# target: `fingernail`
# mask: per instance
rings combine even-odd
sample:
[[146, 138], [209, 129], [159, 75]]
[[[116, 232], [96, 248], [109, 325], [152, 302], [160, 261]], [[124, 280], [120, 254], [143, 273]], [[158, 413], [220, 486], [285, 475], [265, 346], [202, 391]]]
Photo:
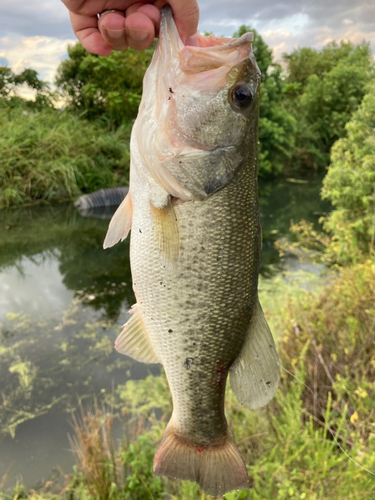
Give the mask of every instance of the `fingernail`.
[[118, 30], [114, 30], [106, 29], [106, 30], [108, 37], [112, 39], [117, 40], [124, 38], [125, 38], [125, 29]]
[[147, 39], [149, 35], [149, 31], [137, 29], [130, 29], [132, 30], [128, 30], [128, 36], [134, 40], [139, 41], [143, 41]]

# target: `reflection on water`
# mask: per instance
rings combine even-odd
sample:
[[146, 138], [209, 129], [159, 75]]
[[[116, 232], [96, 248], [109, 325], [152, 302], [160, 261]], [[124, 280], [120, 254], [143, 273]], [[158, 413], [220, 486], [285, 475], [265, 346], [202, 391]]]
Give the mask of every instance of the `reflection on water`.
[[[71, 205], [54, 207], [38, 207], [0, 212], [0, 357], [0, 387], [2, 398], [0, 413], [0, 479], [13, 461], [8, 484], [13, 485], [16, 477], [21, 474], [25, 482], [30, 485], [48, 476], [53, 467], [59, 465], [68, 473], [73, 462], [66, 436], [70, 429], [67, 421], [70, 412], [76, 408], [78, 398], [92, 399], [93, 394], [102, 402], [113, 402], [113, 388], [129, 379], [136, 379], [159, 371], [158, 367], [141, 364], [115, 352], [112, 346], [121, 326], [126, 321], [129, 307], [134, 303], [129, 262], [129, 247], [127, 241], [104, 252], [102, 245], [108, 224], [109, 213], [100, 212], [93, 217], [83, 217]], [[261, 185], [260, 194], [264, 241], [261, 273], [266, 277], [280, 270], [286, 264], [281, 262], [273, 244], [276, 239], [289, 234], [290, 220], [298, 221], [303, 218], [317, 222], [318, 218], [312, 213], [329, 209], [319, 199], [319, 180], [305, 185], [284, 182]], [[298, 268], [297, 260], [287, 265]]]
[[7, 268], [1, 273], [0, 286], [0, 318], [4, 318], [9, 311], [16, 312], [22, 312], [36, 316], [51, 317], [55, 315], [61, 314], [61, 311], [67, 308], [74, 296], [74, 292], [67, 289], [63, 282], [62, 276], [59, 270], [59, 263], [55, 255], [47, 254], [38, 254], [32, 259], [24, 257], [20, 258], [17, 266], [12, 266]]

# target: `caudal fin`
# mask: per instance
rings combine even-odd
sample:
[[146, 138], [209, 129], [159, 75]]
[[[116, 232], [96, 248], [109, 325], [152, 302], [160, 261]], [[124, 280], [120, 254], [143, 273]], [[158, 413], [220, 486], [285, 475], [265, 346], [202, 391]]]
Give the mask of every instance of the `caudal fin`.
[[208, 447], [190, 445], [177, 436], [172, 425], [168, 425], [154, 459], [154, 473], [158, 476], [166, 476], [178, 479], [196, 481], [204, 492], [214, 497], [219, 497], [232, 490], [249, 488], [249, 480], [246, 468], [233, 437], [229, 432], [223, 445]]

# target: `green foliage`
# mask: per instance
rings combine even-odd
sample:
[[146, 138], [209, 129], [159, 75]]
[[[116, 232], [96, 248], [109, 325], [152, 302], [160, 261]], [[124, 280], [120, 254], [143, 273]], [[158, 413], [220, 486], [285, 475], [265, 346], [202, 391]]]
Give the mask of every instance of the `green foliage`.
[[365, 96], [361, 105], [346, 126], [347, 136], [337, 141], [332, 148], [332, 162], [323, 181], [322, 197], [331, 201], [335, 208], [327, 217], [320, 219], [323, 224], [324, 233], [315, 230], [310, 223], [303, 221], [292, 226], [292, 230], [298, 237], [298, 241], [294, 246], [323, 251], [317, 257], [329, 264], [336, 263], [342, 265], [363, 261], [372, 253], [374, 245], [374, 188], [375, 174], [374, 170], [375, 158], [375, 99], [372, 89]]
[[292, 160], [295, 167], [321, 168], [326, 166], [329, 161], [330, 149], [335, 141], [344, 136], [346, 124], [360, 104], [365, 93], [367, 84], [374, 78], [374, 68], [369, 44], [365, 42], [358, 45], [348, 42], [343, 42], [339, 44], [332, 42], [319, 51], [308, 48], [301, 48], [283, 56], [286, 67], [288, 98], [286, 102], [287, 107], [296, 119], [299, 125], [296, 131], [296, 143]]
[[296, 121], [283, 104], [285, 89], [285, 84], [282, 77], [282, 70], [280, 65], [272, 61], [272, 52], [257, 31], [248, 26], [243, 25], [239, 29], [233, 36], [238, 37], [249, 31], [254, 33], [253, 49], [257, 62], [259, 68], [262, 74], [261, 96], [259, 126], [259, 171], [260, 177], [265, 177], [281, 173], [284, 168], [288, 164], [291, 157], [294, 145], [294, 136], [296, 128]]
[[131, 500], [135, 498], [142, 499], [159, 499], [164, 498], [163, 491], [163, 484], [161, 478], [157, 477], [153, 474], [153, 465], [155, 450], [155, 444], [149, 435], [139, 435], [135, 441], [124, 447], [121, 453], [121, 462], [124, 469], [124, 474], [125, 480], [122, 495], [119, 497]]
[[332, 148], [331, 163], [323, 183], [322, 196], [334, 205], [335, 209], [327, 218], [324, 223], [324, 229], [332, 234], [332, 242], [329, 248], [329, 252], [342, 262], [361, 260], [362, 255], [368, 255], [374, 244], [374, 191], [375, 173], [374, 169], [375, 161], [375, 100], [372, 88], [369, 93], [365, 96], [361, 105], [346, 126], [347, 137], [338, 140]]
[[54, 110], [46, 110], [38, 112], [30, 112], [18, 107], [13, 109], [3, 105], [0, 109], [0, 145], [2, 153], [0, 160], [0, 206], [18, 205], [35, 201], [68, 199], [82, 192], [90, 192], [100, 188], [126, 183], [128, 176], [130, 127], [122, 127], [115, 133], [106, 132], [97, 125], [85, 122], [65, 112]]
[[[47, 83], [40, 80], [36, 71], [28, 68], [24, 70], [18, 75], [14, 74], [10, 68], [4, 66], [0, 66], [0, 105], [4, 106], [5, 105], [12, 107], [22, 107], [26, 109], [41, 109], [51, 107], [53, 107], [53, 102], [56, 96], [54, 92], [50, 90], [49, 86]], [[26, 100], [21, 98], [17, 95], [20, 86], [26, 86], [35, 91], [35, 100]]]
[[128, 122], [136, 116], [142, 93], [142, 82], [144, 74], [151, 60], [153, 48], [143, 51], [135, 51], [131, 49], [121, 52], [113, 52], [109, 57], [100, 57], [89, 53], [78, 43], [68, 48], [69, 59], [62, 61], [57, 71], [56, 83], [68, 98], [68, 104], [70, 108], [83, 114], [88, 120], [103, 118], [111, 125], [116, 127]]

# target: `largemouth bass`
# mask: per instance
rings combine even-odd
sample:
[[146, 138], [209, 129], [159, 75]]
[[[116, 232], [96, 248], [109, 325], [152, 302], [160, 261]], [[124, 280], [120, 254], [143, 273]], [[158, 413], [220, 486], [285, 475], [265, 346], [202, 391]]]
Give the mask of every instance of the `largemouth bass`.
[[131, 316], [116, 342], [117, 350], [145, 363], [161, 363], [165, 370], [173, 400], [173, 414], [155, 456], [154, 469], [155, 474], [196, 481], [210, 495], [219, 496], [231, 490], [250, 486], [247, 471], [226, 421], [224, 411], [225, 387], [228, 373], [235, 396], [244, 406], [254, 409], [265, 405], [275, 394], [279, 379], [278, 359], [271, 333], [259, 304], [257, 290], [261, 243], [261, 231], [257, 192], [258, 146], [258, 125], [260, 74], [252, 50], [252, 34], [248, 33], [237, 39], [196, 36], [196, 46], [185, 46], [180, 39], [169, 6], [162, 10], [160, 35], [152, 62], [145, 75], [142, 100], [131, 137], [131, 161], [129, 193], [111, 221], [104, 246], [111, 246], [126, 237], [131, 228], [130, 255], [134, 290], [137, 302], [131, 309]]

